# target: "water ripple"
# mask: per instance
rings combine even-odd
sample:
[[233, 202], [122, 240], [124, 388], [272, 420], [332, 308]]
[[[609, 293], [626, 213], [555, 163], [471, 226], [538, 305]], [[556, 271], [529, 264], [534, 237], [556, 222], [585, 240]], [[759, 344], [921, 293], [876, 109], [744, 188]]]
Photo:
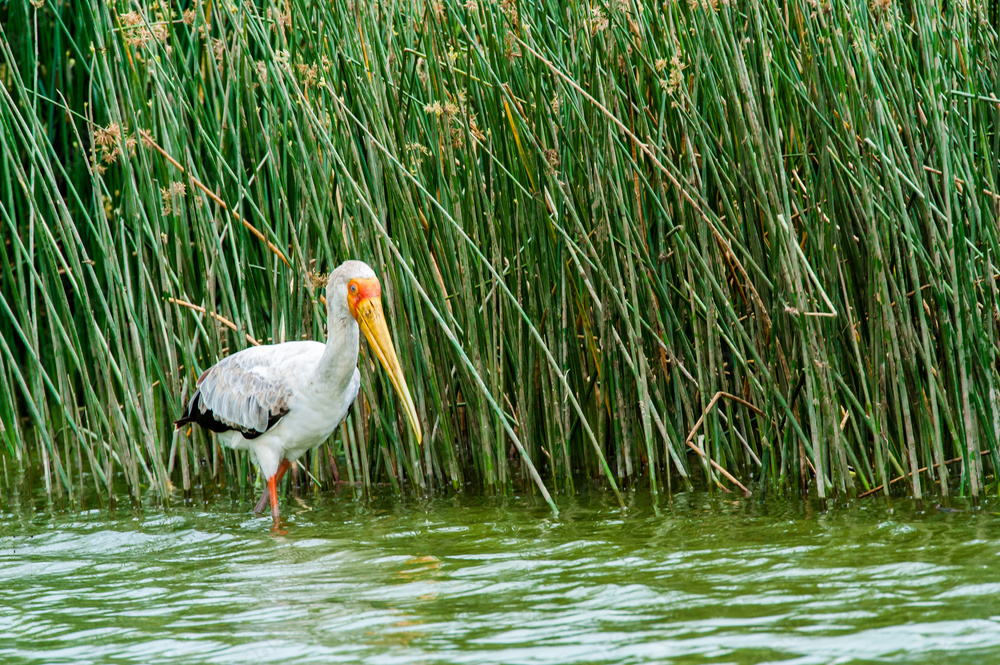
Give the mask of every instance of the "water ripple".
[[684, 494], [659, 514], [640, 503], [625, 516], [599, 498], [570, 502], [558, 520], [520, 503], [469, 498], [400, 507], [393, 497], [367, 504], [320, 498], [290, 520], [286, 536], [270, 535], [266, 521], [226, 508], [179, 509], [112, 521], [99, 513], [54, 517], [28, 515], [0, 526], [0, 663], [268, 663], [272, 662], [427, 663], [793, 663], [804, 664], [863, 661], [980, 663], [1000, 660], [1000, 577], [1000, 539], [990, 537], [997, 520], [985, 512], [938, 515], [868, 508], [820, 514], [796, 506], [762, 506]]

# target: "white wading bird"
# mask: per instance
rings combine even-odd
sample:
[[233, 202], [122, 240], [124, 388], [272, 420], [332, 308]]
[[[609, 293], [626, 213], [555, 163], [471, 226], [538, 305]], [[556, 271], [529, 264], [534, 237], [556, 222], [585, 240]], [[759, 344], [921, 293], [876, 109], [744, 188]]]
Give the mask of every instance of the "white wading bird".
[[227, 357], [203, 373], [182, 417], [175, 423], [178, 428], [192, 422], [217, 433], [223, 445], [249, 451], [268, 483], [268, 490], [257, 505], [258, 513], [270, 503], [274, 527], [278, 527], [277, 485], [293, 461], [328, 438], [345, 417], [358, 392], [361, 378], [357, 367], [360, 327], [401, 398], [418, 442], [423, 441], [419, 420], [387, 328], [381, 303], [381, 286], [373, 270], [361, 261], [346, 261], [331, 274], [327, 285], [328, 337], [326, 345], [315, 341], [297, 341], [249, 348]]

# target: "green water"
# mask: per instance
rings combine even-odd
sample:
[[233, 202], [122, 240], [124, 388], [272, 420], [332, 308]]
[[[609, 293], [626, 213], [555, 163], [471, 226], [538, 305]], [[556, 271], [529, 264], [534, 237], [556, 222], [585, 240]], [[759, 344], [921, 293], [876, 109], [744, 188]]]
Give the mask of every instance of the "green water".
[[335, 495], [283, 500], [287, 534], [270, 534], [268, 519], [248, 515], [249, 499], [161, 511], [67, 514], [24, 511], [0, 516], [0, 663], [530, 663], [697, 663], [1000, 662], [1000, 519], [990, 511], [916, 511], [911, 504], [864, 500], [820, 514], [811, 503], [735, 499], [695, 493], [662, 500], [657, 514], [648, 498], [633, 497], [627, 512], [614, 508], [602, 494], [557, 498], [563, 513], [555, 518], [535, 500], [466, 498], [419, 501], [389, 497], [368, 502]]

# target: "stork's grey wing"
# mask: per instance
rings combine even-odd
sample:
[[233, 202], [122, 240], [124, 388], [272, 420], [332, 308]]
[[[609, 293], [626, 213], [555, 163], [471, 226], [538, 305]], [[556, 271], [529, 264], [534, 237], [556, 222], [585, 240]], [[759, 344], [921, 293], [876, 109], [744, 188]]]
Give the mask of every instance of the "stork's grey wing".
[[254, 438], [273, 427], [288, 411], [291, 394], [286, 378], [281, 373], [282, 345], [249, 348], [227, 357], [205, 372], [197, 382], [198, 389], [192, 397], [182, 417], [177, 422], [178, 426], [191, 421], [216, 432], [241, 430], [246, 438]]

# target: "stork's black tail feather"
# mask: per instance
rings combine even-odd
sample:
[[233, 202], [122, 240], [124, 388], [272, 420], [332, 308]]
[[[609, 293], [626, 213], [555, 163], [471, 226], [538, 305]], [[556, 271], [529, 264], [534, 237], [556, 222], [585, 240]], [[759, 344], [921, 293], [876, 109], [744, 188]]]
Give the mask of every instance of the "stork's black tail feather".
[[223, 423], [216, 419], [214, 413], [209, 409], [203, 410], [199, 408], [200, 402], [200, 390], [195, 392], [188, 404], [182, 416], [178, 420], [174, 421], [175, 429], [180, 429], [186, 424], [197, 424], [208, 430], [215, 432], [226, 432], [234, 428]]

